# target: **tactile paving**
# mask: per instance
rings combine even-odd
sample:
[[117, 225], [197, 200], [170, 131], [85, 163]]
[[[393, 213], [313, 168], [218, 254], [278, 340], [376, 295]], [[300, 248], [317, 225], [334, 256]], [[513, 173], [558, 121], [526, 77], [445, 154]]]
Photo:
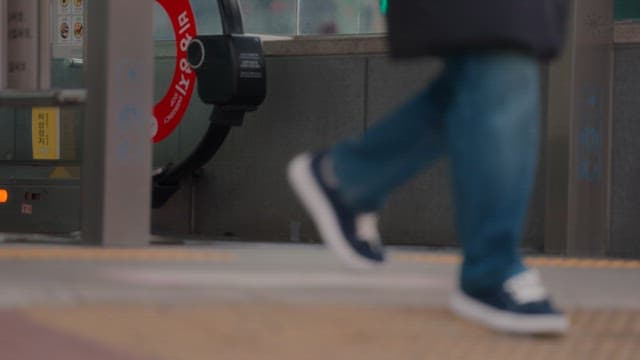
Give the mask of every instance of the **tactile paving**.
[[388, 360], [392, 359], [537, 360], [566, 360], [577, 359], [636, 360], [640, 358], [640, 311], [607, 310], [599, 311], [571, 311], [572, 327], [567, 336], [546, 338], [498, 334], [459, 319], [442, 309], [392, 307], [268, 304], [219, 304], [205, 307], [89, 307], [69, 309], [41, 309], [28, 311], [29, 316], [37, 322], [64, 332], [92, 340], [115, 349], [160, 359], [258, 359], [263, 360], [310, 359]]

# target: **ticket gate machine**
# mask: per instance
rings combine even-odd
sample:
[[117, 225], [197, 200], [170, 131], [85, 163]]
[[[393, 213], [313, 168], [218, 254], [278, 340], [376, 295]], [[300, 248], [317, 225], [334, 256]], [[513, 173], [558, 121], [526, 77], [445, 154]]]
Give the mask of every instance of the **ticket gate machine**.
[[[5, 161], [4, 174], [36, 174], [37, 182], [30, 179], [22, 181], [11, 176], [4, 188], [7, 199], [0, 207], [0, 213], [12, 214], [6, 226], [1, 226], [0, 231], [17, 232], [64, 233], [82, 229], [82, 241], [107, 245], [140, 245], [148, 242], [149, 213], [130, 211], [132, 229], [119, 218], [105, 216], [106, 212], [118, 212], [104, 207], [114, 206], [111, 196], [127, 198], [113, 189], [125, 189], [120, 184], [129, 184], [129, 191], [143, 191], [143, 182], [125, 180], [131, 175], [121, 171], [113, 171], [113, 165], [132, 166], [142, 158], [134, 158], [118, 164], [102, 143], [112, 141], [113, 121], [108, 114], [114, 107], [111, 97], [118, 99], [118, 93], [126, 91], [104, 81], [103, 77], [121, 73], [120, 69], [128, 66], [123, 81], [138, 80], [146, 94], [150, 71], [136, 64], [147, 64], [153, 53], [151, 44], [138, 44], [144, 51], [134, 48], [127, 50], [134, 55], [120, 54], [121, 46], [105, 46], [107, 40], [125, 46], [137, 37], [124, 38], [119, 35], [129, 27], [146, 27], [147, 15], [152, 13], [146, 3], [88, 1], [87, 21], [95, 31], [89, 34], [85, 48], [87, 61], [75, 60], [68, 68], [85, 67], [85, 89], [47, 89], [24, 92], [0, 91], [0, 114], [12, 119], [19, 111], [24, 119], [31, 106], [60, 106], [64, 109], [88, 103], [84, 118], [76, 135], [84, 138], [84, 149], [74, 160], [40, 161]], [[266, 86], [265, 62], [260, 38], [244, 35], [242, 14], [237, 0], [216, 0], [221, 18], [223, 35], [198, 35], [189, 43], [188, 56], [189, 67], [196, 73], [198, 94], [204, 103], [212, 106], [210, 125], [200, 142], [189, 156], [176, 164], [167, 164], [154, 171], [151, 181], [151, 205], [155, 208], [163, 206], [179, 188], [181, 179], [189, 176], [208, 162], [219, 149], [232, 127], [241, 125], [246, 112], [255, 111], [265, 98]], [[49, 176], [50, 169], [63, 168], [55, 174], [69, 175], [65, 169], [78, 169], [82, 157], [82, 177], [75, 170], [71, 176], [62, 179]], [[130, 112], [115, 125], [120, 127], [125, 120], [136, 120], [134, 108], [128, 105]], [[125, 59], [129, 61], [115, 64], [119, 61], [97, 62], [98, 58]], [[105, 17], [104, 14], [117, 14], [124, 9], [129, 10], [127, 16]], [[151, 40], [150, 33], [146, 31], [137, 38]], [[138, 61], [133, 57], [137, 50], [145, 60]], [[144, 24], [136, 20], [136, 14], [141, 18], [144, 14]], [[108, 25], [117, 22], [120, 28]], [[20, 120], [20, 127], [29, 123]], [[11, 170], [20, 166], [24, 170]], [[124, 228], [116, 231], [106, 229]], [[74, 81], [74, 86], [83, 85]], [[135, 101], [128, 97], [127, 102]], [[79, 190], [81, 182], [82, 197]]]
[[209, 127], [204, 136], [193, 152], [179, 164], [169, 164], [157, 171], [153, 178], [153, 187], [152, 204], [154, 208], [162, 207], [179, 188], [180, 179], [190, 175], [205, 164], [215, 155], [227, 136], [232, 126], [241, 126], [245, 112], [254, 111], [264, 101], [266, 93], [266, 73], [264, 55], [260, 38], [244, 35], [242, 14], [237, 0], [218, 0], [223, 30], [223, 35], [200, 35], [191, 41], [188, 48], [188, 60], [190, 65], [196, 72], [198, 84], [198, 95], [204, 103], [213, 105]]

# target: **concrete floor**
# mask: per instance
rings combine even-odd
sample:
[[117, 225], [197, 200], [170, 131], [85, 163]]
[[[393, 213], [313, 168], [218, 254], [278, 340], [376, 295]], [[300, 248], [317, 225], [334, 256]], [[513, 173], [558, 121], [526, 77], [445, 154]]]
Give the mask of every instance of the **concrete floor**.
[[453, 253], [401, 248], [391, 249], [391, 260], [387, 266], [367, 272], [346, 270], [323, 246], [228, 243], [216, 243], [180, 246], [155, 246], [142, 249], [109, 249], [61, 246], [0, 245], [0, 320], [5, 326], [0, 329], [2, 360], [68, 359], [366, 359], [640, 359], [640, 261], [539, 258], [528, 258], [530, 264], [539, 268], [557, 303], [572, 315], [571, 332], [564, 338], [512, 337], [491, 332], [453, 317], [446, 309], [447, 297], [455, 283], [458, 257]]

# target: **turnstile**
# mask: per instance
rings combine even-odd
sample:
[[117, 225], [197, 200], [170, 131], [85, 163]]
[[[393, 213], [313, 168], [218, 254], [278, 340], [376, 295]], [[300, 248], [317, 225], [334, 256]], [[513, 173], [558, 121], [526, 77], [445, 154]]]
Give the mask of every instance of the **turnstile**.
[[[86, 60], [71, 58], [63, 62], [53, 62], [54, 74], [74, 72], [85, 65], [86, 90], [65, 90], [37, 89], [26, 91], [9, 90], [0, 92], [0, 106], [12, 108], [1, 113], [0, 126], [24, 127], [24, 133], [5, 131], [14, 148], [25, 148], [23, 156], [17, 159], [11, 155], [0, 161], [0, 188], [10, 195], [0, 206], [0, 232], [72, 233], [81, 230], [83, 242], [107, 245], [143, 246], [149, 242], [151, 191], [156, 206], [162, 205], [179, 186], [181, 177], [187, 177], [210, 159], [223, 142], [231, 126], [239, 125], [245, 112], [255, 110], [264, 98], [265, 70], [260, 38], [243, 36], [242, 17], [237, 0], [217, 0], [225, 34], [216, 37], [229, 47], [227, 53], [200, 53], [205, 66], [193, 70], [190, 65], [181, 62], [175, 65], [185, 73], [198, 72], [201, 87], [212, 81], [227, 96], [204, 102], [215, 105], [210, 129], [191, 155], [177, 165], [166, 165], [154, 173], [152, 188], [151, 142], [149, 141], [153, 90], [154, 46], [152, 39], [152, 2], [130, 2], [121, 0], [107, 2], [87, 1], [85, 15], [90, 26], [86, 43]], [[54, 121], [58, 132], [52, 144], [58, 148], [57, 157], [38, 159], [35, 155], [38, 132], [48, 141], [56, 131], [48, 128]], [[192, 25], [186, 11], [174, 13], [173, 21], [178, 33], [183, 34]], [[207, 63], [212, 57], [216, 68], [227, 63], [223, 71], [213, 75], [225, 75], [230, 72], [233, 76], [221, 80], [208, 78], [212, 66]], [[73, 127], [69, 134], [60, 132], [65, 114], [75, 114], [74, 119], [87, 119], [79, 122], [67, 121]], [[72, 111], [60, 110], [60, 106], [82, 105], [87, 101], [84, 116]], [[74, 155], [64, 156], [58, 152], [63, 143], [76, 145]], [[164, 6], [174, 10], [179, 2], [191, 12], [188, 0], [178, 2], [165, 2]], [[175, 46], [183, 51], [194, 36], [188, 35]], [[41, 130], [35, 128], [37, 111], [45, 112]], [[68, 31], [66, 17], [60, 17], [55, 24]], [[190, 99], [183, 87], [178, 89], [187, 105]], [[59, 4], [48, 2], [52, 6], [73, 6], [66, 1]], [[55, 85], [67, 87], [71, 84], [64, 79]], [[191, 80], [178, 77], [178, 87]], [[209, 40], [198, 37], [197, 43], [207, 45]], [[20, 121], [29, 116], [33, 121]]]

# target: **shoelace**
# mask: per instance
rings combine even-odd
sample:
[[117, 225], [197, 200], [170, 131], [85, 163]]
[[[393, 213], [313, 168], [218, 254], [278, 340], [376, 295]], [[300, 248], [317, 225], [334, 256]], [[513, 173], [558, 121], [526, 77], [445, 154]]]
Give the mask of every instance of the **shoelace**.
[[522, 304], [545, 300], [547, 298], [547, 294], [546, 290], [542, 284], [539, 273], [535, 270], [528, 270], [513, 277], [506, 281], [505, 286], [505, 290], [510, 293], [517, 303]]
[[356, 216], [355, 220], [356, 234], [358, 238], [369, 243], [372, 248], [377, 248], [381, 247], [381, 242], [379, 233], [378, 228], [378, 215], [372, 212], [370, 213], [363, 213]]

